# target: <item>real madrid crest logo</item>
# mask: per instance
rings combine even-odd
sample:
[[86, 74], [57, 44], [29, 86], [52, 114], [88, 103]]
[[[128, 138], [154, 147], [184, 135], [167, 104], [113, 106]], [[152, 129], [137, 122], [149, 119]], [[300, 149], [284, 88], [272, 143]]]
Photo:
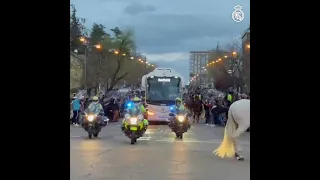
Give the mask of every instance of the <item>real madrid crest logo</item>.
[[237, 5], [233, 8], [235, 9], [232, 14], [232, 19], [236, 22], [240, 22], [244, 20], [244, 12], [242, 10], [242, 6], [238, 5]]

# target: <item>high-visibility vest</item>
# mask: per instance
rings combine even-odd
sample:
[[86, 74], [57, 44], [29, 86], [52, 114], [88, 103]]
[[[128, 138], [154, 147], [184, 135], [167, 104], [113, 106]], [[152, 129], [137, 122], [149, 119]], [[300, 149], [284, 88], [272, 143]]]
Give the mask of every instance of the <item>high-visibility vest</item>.
[[232, 95], [230, 94], [227, 95], [227, 100], [230, 101], [232, 101]]

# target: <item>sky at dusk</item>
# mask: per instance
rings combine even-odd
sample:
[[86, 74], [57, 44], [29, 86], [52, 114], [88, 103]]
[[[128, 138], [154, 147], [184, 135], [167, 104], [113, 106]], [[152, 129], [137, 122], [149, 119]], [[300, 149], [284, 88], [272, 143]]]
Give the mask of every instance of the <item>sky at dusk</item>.
[[[70, 0], [71, 4], [74, 4], [78, 12], [78, 16], [86, 18], [86, 27], [91, 28], [93, 23], [103, 24], [107, 30], [117, 26], [121, 29], [129, 29], [133, 30], [138, 52], [144, 54], [149, 62], [157, 64], [160, 67], [167, 67], [175, 69], [187, 80], [189, 75], [189, 51], [205, 51], [216, 47], [218, 41], [222, 49], [231, 43], [233, 38], [242, 36], [241, 35], [250, 24], [250, 0], [196, 0], [132, 0]], [[245, 19], [238, 23], [233, 21], [231, 15], [236, 5], [241, 5], [245, 15]]]

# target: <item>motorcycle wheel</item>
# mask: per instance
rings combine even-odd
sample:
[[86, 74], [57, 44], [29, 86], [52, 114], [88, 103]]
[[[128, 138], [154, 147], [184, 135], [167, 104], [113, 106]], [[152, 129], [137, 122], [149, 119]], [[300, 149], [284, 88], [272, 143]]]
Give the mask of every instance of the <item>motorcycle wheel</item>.
[[183, 139], [183, 133], [179, 132], [180, 133], [176, 133], [176, 137], [180, 139]]
[[92, 128], [90, 126], [88, 130], [88, 135], [89, 139], [92, 139], [93, 133], [92, 132]]
[[134, 133], [131, 135], [131, 143], [132, 145], [137, 141], [136, 136]]
[[91, 139], [92, 139], [92, 135], [94, 135], [90, 132], [88, 132], [88, 138]]
[[93, 134], [94, 137], [98, 137], [99, 133], [99, 132]]
[[176, 138], [179, 138], [180, 136], [180, 135], [177, 131], [176, 133]]

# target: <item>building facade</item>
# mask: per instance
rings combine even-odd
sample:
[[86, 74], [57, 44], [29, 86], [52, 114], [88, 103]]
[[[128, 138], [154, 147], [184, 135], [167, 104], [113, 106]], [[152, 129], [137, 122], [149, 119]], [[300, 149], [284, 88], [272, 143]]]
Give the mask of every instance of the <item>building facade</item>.
[[197, 79], [194, 83], [195, 83], [198, 85], [204, 85], [206, 84], [207, 74], [208, 74], [206, 70], [205, 69], [206, 66], [209, 62], [209, 56], [210, 52], [208, 51], [190, 51], [189, 70], [189, 79], [198, 74], [199, 74], [198, 78]]
[[246, 92], [250, 92], [250, 25], [249, 28], [243, 33], [242, 38], [242, 54], [243, 70], [242, 68], [243, 74], [244, 85], [243, 90]]

